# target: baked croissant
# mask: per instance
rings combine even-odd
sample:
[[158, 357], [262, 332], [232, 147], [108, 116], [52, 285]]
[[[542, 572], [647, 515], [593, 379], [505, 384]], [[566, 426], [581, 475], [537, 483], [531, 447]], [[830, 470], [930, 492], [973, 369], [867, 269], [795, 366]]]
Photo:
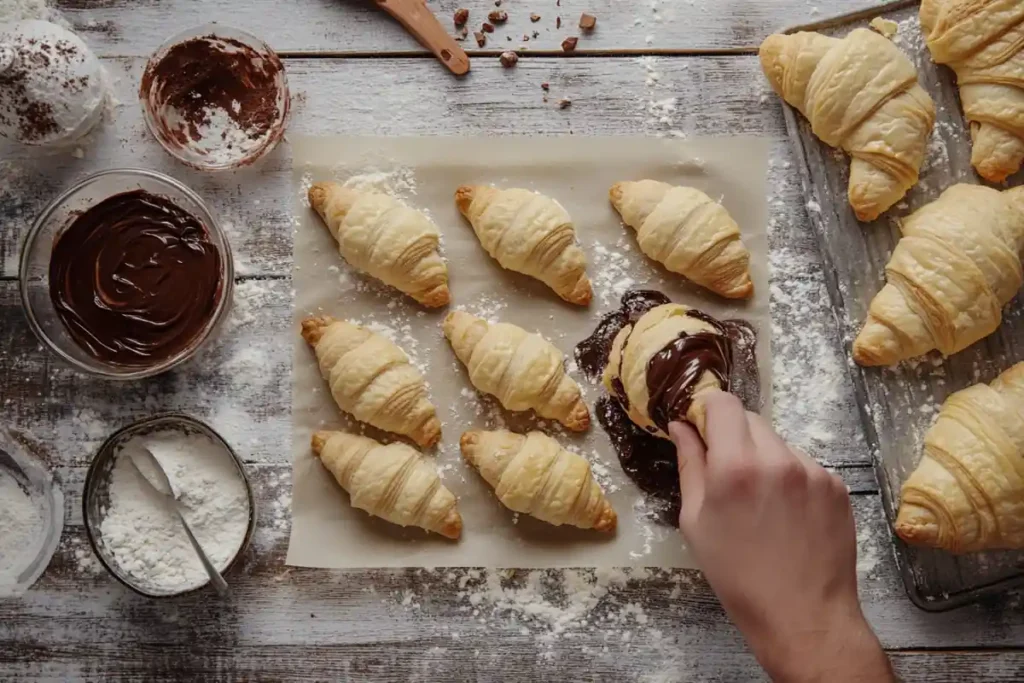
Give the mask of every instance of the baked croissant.
[[846, 150], [852, 157], [848, 195], [858, 220], [872, 221], [900, 200], [917, 181], [935, 116], [933, 100], [918, 83], [916, 69], [910, 60], [887, 39], [869, 29], [856, 29], [841, 40], [817, 33], [803, 32], [790, 35], [775, 34], [768, 37], [760, 46], [760, 62], [774, 90], [808, 119], [816, 136], [828, 145]]
[[462, 519], [458, 511], [456, 497], [442, 484], [434, 466], [412, 447], [399, 443], [384, 445], [365, 437], [342, 432], [320, 431], [312, 436], [312, 449], [324, 466], [350, 495], [352, 505], [386, 521], [403, 526], [416, 526], [456, 540], [461, 536]]
[[898, 535], [908, 542], [960, 553], [989, 549], [1024, 549], [1024, 363], [1019, 363], [1001, 374], [991, 385], [977, 384], [950, 396], [942, 406], [937, 422], [926, 432], [924, 454], [919, 465], [903, 485], [895, 529]]
[[565, 374], [563, 353], [538, 334], [532, 334], [517, 326], [505, 323], [492, 324], [463, 311], [451, 311], [444, 320], [443, 330], [457, 357], [468, 369], [471, 383], [479, 390], [495, 396], [506, 409], [514, 411], [533, 410], [543, 418], [554, 419], [573, 431], [584, 431], [589, 427], [590, 415], [578, 384]]
[[754, 290], [748, 268], [750, 256], [740, 237], [740, 229], [726, 209], [698, 189], [687, 187], [676, 187], [655, 180], [643, 180], [636, 182], [620, 182], [611, 187], [609, 194], [611, 202], [626, 224], [636, 230], [639, 247], [645, 255], [661, 263], [667, 268], [716, 293], [729, 298], [750, 298]]
[[498, 431], [471, 431], [463, 434], [460, 441], [463, 456], [495, 490], [496, 495], [501, 503], [511, 510], [529, 515], [553, 525], [569, 525], [606, 532], [616, 529], [617, 515], [594, 478], [588, 460], [562, 448], [555, 440], [536, 430], [524, 436], [503, 430]]
[[984, 186], [961, 184], [949, 188], [935, 201], [914, 212], [902, 222], [902, 239], [898, 242], [886, 267], [887, 283], [871, 302], [868, 317], [853, 346], [853, 357], [859, 364], [868, 366], [889, 365], [938, 349], [944, 356], [956, 353], [995, 331], [1001, 323], [1001, 308], [1014, 297], [1024, 281], [1020, 258], [1024, 240], [1024, 188], [1001, 192]]
[[671, 303], [654, 307], [632, 324], [625, 325], [614, 338], [602, 381], [608, 392], [618, 399], [633, 422], [653, 435], [669, 440], [668, 423], [683, 419], [693, 423], [703, 435], [704, 411], [703, 399], [711, 391], [728, 390], [732, 364], [732, 345], [722, 325], [711, 317], [684, 305]]
[[333, 182], [313, 184], [308, 193], [309, 201], [338, 243], [339, 251], [349, 264], [410, 296], [427, 307], [439, 307], [447, 305], [450, 299], [447, 265], [438, 253], [440, 231], [424, 214], [409, 207], [399, 200], [384, 194], [348, 188]]
[[341, 410], [351, 414], [357, 419], [380, 429], [409, 437], [420, 446], [429, 447], [440, 439], [440, 425], [435, 408], [429, 399], [424, 378], [411, 364], [405, 352], [389, 340], [358, 325], [324, 316], [308, 318], [302, 322], [302, 337], [314, 348], [322, 375], [328, 381], [332, 395]]
[[993, 182], [1001, 182], [1020, 169], [1024, 156], [1024, 3], [1012, 0], [923, 0], [920, 11], [921, 26], [934, 61], [952, 67], [957, 75], [961, 100], [973, 141], [972, 164], [983, 178]]
[[571, 217], [557, 201], [538, 193], [523, 189], [500, 189], [488, 186], [462, 186], [455, 192], [455, 200], [459, 210], [470, 222], [484, 250], [504, 268], [526, 274], [543, 282], [569, 303], [588, 305], [592, 297], [592, 287], [585, 271], [586, 263], [585, 255], [578, 245]]

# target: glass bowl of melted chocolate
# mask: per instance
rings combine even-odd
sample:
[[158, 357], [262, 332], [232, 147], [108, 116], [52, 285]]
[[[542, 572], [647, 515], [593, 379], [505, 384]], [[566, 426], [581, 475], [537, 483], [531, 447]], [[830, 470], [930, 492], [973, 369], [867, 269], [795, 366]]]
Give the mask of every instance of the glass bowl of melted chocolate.
[[21, 299], [31, 327], [44, 346], [78, 370], [111, 379], [136, 379], [160, 374], [189, 360], [214, 333], [230, 308], [234, 266], [228, 241], [200, 197], [180, 182], [156, 172], [130, 169], [103, 172], [86, 178], [53, 201], [33, 224], [23, 246], [20, 267]]

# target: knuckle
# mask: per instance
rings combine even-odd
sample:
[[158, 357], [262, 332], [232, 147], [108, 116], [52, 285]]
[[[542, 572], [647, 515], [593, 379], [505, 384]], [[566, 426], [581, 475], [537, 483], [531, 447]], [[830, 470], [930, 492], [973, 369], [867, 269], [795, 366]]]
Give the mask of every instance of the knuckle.
[[773, 465], [772, 474], [774, 479], [788, 489], [801, 488], [807, 485], [809, 477], [807, 470], [799, 460], [793, 459], [788, 459]]
[[756, 467], [748, 463], [738, 462], [729, 464], [721, 470], [716, 480], [716, 488], [720, 493], [729, 494], [748, 491], [754, 487], [758, 474]]

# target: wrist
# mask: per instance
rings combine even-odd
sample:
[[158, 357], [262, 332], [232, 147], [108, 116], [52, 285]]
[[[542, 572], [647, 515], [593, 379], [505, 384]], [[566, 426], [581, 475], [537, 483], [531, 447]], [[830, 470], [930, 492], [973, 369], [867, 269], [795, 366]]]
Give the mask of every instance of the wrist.
[[877, 638], [858, 608], [853, 612], [826, 619], [812, 627], [794, 629], [752, 645], [755, 654], [773, 680], [780, 683], [885, 683], [894, 680], [888, 659]]

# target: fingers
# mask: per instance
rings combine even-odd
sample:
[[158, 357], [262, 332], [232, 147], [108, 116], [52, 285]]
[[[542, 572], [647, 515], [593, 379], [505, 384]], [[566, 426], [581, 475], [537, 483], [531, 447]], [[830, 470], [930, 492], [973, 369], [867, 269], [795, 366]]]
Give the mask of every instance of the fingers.
[[741, 401], [731, 394], [722, 391], [712, 393], [705, 401], [706, 420], [704, 433], [709, 455], [708, 467], [726, 466], [744, 459], [745, 454], [753, 451], [753, 441], [748, 423], [746, 411]]
[[693, 427], [689, 424], [672, 421], [669, 425], [669, 434], [677, 449], [677, 453], [681, 492], [684, 507], [698, 506], [703, 495], [706, 450], [703, 442]]

